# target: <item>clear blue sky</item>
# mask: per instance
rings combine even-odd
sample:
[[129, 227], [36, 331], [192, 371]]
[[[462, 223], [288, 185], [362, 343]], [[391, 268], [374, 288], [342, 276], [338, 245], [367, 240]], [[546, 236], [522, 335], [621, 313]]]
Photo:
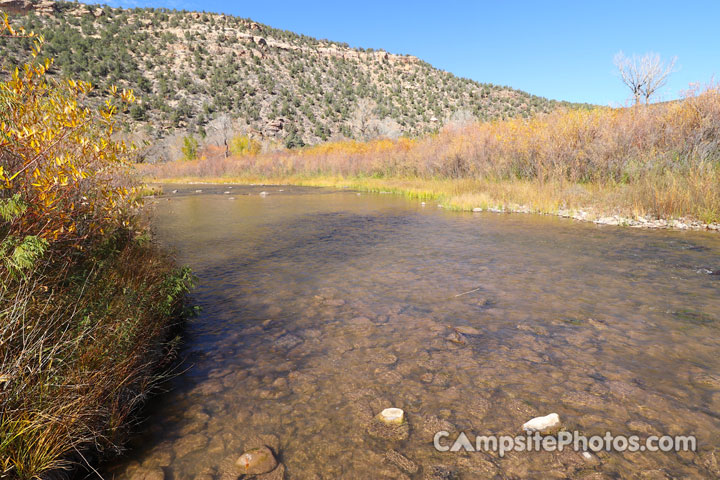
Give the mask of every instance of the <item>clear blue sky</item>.
[[720, 81], [720, 1], [575, 1], [417, 1], [367, 0], [362, 2], [259, 0], [109, 0], [110, 6], [151, 6], [224, 13], [247, 17], [265, 24], [319, 38], [324, 38], [359, 46], [415, 55], [437, 67], [474, 80], [509, 86], [554, 99], [616, 105], [626, 102], [628, 93], [615, 73], [612, 58], [620, 49], [627, 54], [655, 52], [666, 58], [678, 56], [677, 69], [658, 99], [675, 99], [692, 83], [708, 83], [717, 75]]

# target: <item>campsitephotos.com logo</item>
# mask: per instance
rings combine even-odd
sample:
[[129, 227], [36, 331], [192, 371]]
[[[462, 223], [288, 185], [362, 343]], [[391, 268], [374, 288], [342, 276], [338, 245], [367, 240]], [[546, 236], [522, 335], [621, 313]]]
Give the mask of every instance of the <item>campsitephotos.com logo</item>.
[[437, 450], [443, 452], [496, 452], [502, 458], [506, 452], [561, 451], [567, 448], [580, 452], [599, 452], [603, 451], [628, 452], [651, 452], [690, 451], [695, 452], [697, 448], [697, 441], [695, 436], [658, 436], [652, 435], [643, 439], [638, 436], [613, 435], [610, 431], [600, 435], [587, 436], [577, 431], [561, 431], [554, 435], [542, 435], [537, 432], [514, 436], [506, 435], [474, 435], [474, 442], [464, 431], [452, 437], [448, 431], [438, 431], [434, 437], [434, 445]]

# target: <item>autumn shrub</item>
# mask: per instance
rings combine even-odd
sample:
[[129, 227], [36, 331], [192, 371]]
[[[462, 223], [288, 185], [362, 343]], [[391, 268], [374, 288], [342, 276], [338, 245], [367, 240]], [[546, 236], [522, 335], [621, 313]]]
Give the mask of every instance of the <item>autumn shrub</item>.
[[133, 92], [110, 90], [108, 99], [96, 110], [85, 105], [90, 83], [56, 79], [48, 75], [53, 61], [40, 59], [41, 38], [12, 28], [4, 16], [0, 34], [14, 39], [29, 38], [33, 41], [32, 60], [19, 69], [0, 76], [0, 130], [0, 478], [38, 478], [81, 462], [90, 448], [106, 452], [119, 450], [126, 420], [145, 397], [156, 376], [157, 368], [170, 353], [173, 319], [178, 315], [192, 278], [187, 270], [179, 270], [149, 239], [140, 217], [137, 193], [127, 174], [129, 146], [113, 139], [116, 112], [133, 101]]
[[254, 155], [260, 153], [261, 147], [260, 143], [257, 140], [253, 139], [246, 135], [237, 135], [232, 138], [229, 146], [230, 152], [233, 156]]

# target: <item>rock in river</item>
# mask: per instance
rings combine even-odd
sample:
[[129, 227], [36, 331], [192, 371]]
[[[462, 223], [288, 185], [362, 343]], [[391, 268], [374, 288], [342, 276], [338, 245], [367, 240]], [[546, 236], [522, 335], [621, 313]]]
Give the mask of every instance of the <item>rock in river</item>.
[[409, 426], [405, 419], [404, 413], [401, 409], [393, 408], [389, 408], [384, 410], [370, 421], [367, 427], [367, 433], [373, 437], [389, 440], [394, 440], [398, 441], [407, 439], [409, 435]]
[[523, 424], [522, 428], [525, 432], [532, 433], [538, 432], [543, 435], [551, 435], [559, 431], [561, 424], [559, 416], [556, 412], [551, 414], [541, 417], [534, 418]]
[[263, 447], [252, 449], [242, 454], [236, 462], [237, 467], [239, 467], [240, 472], [247, 475], [257, 475], [267, 473], [275, 469], [277, 465], [277, 461], [272, 452], [268, 447], [264, 446]]
[[418, 470], [418, 465], [413, 461], [396, 451], [391, 449], [387, 451], [384, 458], [388, 462], [396, 466], [405, 472], [412, 474], [416, 473]]
[[455, 327], [450, 327], [452, 328], [457, 332], [463, 335], [480, 335], [481, 331], [473, 327], [469, 326], [453, 326]]
[[281, 336], [275, 340], [273, 346], [280, 349], [285, 349], [290, 350], [304, 341], [301, 338], [295, 335], [287, 333]]
[[398, 408], [387, 408], [380, 412], [378, 417], [383, 423], [397, 425], [402, 425], [405, 421], [405, 415], [403, 410]]
[[425, 469], [423, 477], [424, 480], [452, 480], [457, 478], [457, 475], [453, 468], [443, 465], [436, 465]]

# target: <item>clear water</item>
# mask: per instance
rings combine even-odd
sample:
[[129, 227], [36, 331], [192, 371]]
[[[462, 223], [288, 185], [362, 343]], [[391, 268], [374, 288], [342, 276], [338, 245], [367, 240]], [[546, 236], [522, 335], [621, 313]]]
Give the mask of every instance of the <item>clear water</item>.
[[[431, 478], [435, 466], [444, 465], [459, 478], [714, 478], [720, 474], [714, 451], [720, 444], [720, 277], [702, 271], [720, 268], [720, 235], [696, 232], [647, 231], [595, 225], [536, 215], [449, 212], [391, 195], [359, 195], [353, 192], [281, 187], [165, 186], [166, 195], [155, 200], [155, 228], [162, 242], [175, 249], [180, 262], [191, 266], [201, 280], [193, 298], [203, 311], [187, 325], [182, 370], [169, 385], [169, 391], [153, 401], [126, 457], [104, 469], [109, 478], [228, 479], [225, 467], [258, 435], [276, 436], [278, 455], [289, 479], [336, 479]], [[436, 451], [431, 441], [436, 431], [515, 435], [527, 419], [557, 411], [567, 429], [589, 434], [696, 435], [698, 453], [600, 453], [589, 460], [574, 452], [513, 452], [502, 457], [492, 452], [455, 453]], [[385, 407], [404, 408], [411, 429], [408, 440], [384, 443], [367, 435], [366, 422]], [[407, 473], [384, 457], [391, 448], [417, 465], [417, 473]], [[458, 336], [453, 327], [474, 327], [480, 334]]]

